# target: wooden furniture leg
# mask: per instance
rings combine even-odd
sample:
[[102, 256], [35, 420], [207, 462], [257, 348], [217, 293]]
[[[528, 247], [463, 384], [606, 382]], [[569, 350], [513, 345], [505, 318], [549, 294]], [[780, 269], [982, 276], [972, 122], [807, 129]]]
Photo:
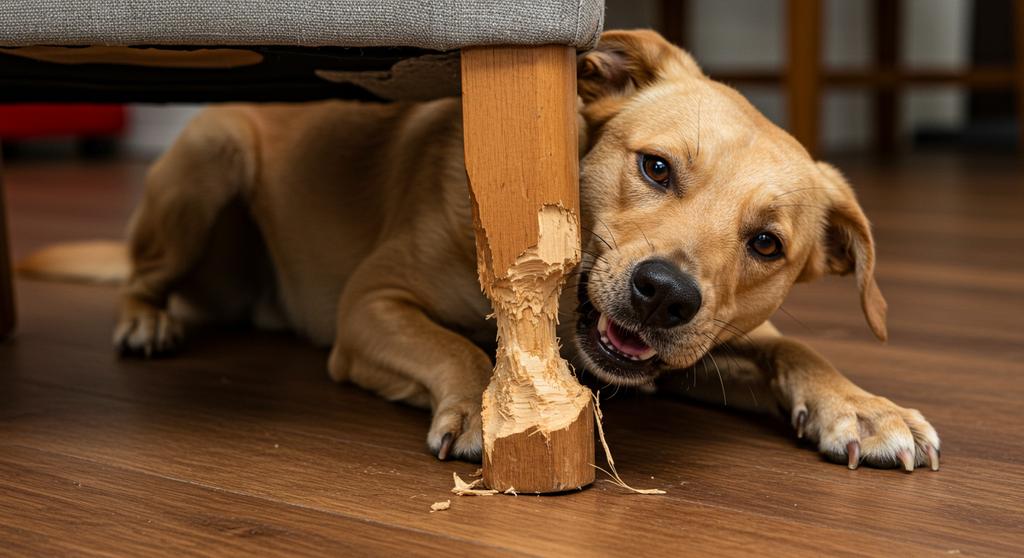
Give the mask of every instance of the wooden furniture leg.
[[667, 41], [686, 49], [690, 48], [686, 19], [689, 12], [689, 0], [661, 0], [658, 5], [658, 16], [659, 20], [658, 29]]
[[13, 291], [13, 280], [9, 254], [9, 248], [2, 172], [3, 166], [2, 156], [0, 156], [0, 340], [5, 339], [13, 331], [15, 323], [15, 311]]
[[579, 384], [560, 354], [556, 334], [558, 299], [566, 275], [580, 261], [578, 204], [578, 152], [574, 48], [561, 46], [532, 47], [476, 47], [462, 51], [462, 97], [466, 167], [473, 201], [479, 277], [484, 291], [492, 302], [498, 330], [498, 345], [494, 374], [483, 398], [484, 484], [501, 492], [511, 488], [520, 493], [557, 492], [580, 488], [594, 481], [593, 415], [590, 391]]
[[[902, 10], [902, 0], [875, 0], [873, 5], [876, 38], [875, 53], [875, 71], [895, 72], [899, 69], [900, 33]], [[890, 156], [896, 151], [899, 113], [899, 90], [895, 87], [882, 86], [874, 92], [874, 103], [875, 121], [874, 125], [875, 145], [876, 152], [882, 156]]]
[[815, 156], [818, 149], [819, 116], [820, 108], [820, 49], [821, 9], [820, 0], [788, 0], [787, 6], [788, 14], [788, 57], [786, 81], [788, 98], [788, 108], [790, 133], [804, 146], [811, 155]]

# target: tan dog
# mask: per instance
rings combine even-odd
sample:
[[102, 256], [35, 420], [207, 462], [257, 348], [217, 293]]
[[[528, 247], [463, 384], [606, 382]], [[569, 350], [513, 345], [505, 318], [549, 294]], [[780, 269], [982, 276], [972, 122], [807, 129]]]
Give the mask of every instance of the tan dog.
[[[356, 383], [387, 398], [434, 409], [427, 445], [440, 457], [480, 458], [480, 401], [493, 365], [484, 348], [495, 341], [494, 323], [484, 319], [490, 309], [478, 286], [457, 99], [412, 105], [380, 105], [336, 102], [283, 106], [227, 106], [203, 111], [153, 168], [130, 234], [131, 269], [114, 341], [125, 350], [150, 355], [175, 348], [187, 324], [204, 321], [251, 321], [261, 327], [289, 328], [333, 349], [327, 366], [332, 379]], [[759, 387], [790, 416], [797, 433], [817, 442], [821, 453], [849, 464], [938, 468], [939, 437], [921, 414], [861, 390], [810, 348], [780, 335], [767, 319], [778, 309], [793, 284], [829, 273], [855, 273], [868, 324], [884, 341], [886, 305], [874, 280], [874, 246], [868, 223], [847, 183], [831, 166], [814, 162], [797, 142], [762, 116], [737, 92], [704, 76], [690, 57], [651, 31], [607, 32], [596, 50], [581, 55], [579, 71], [583, 143], [581, 182], [585, 258], [575, 285], [565, 289], [563, 310], [578, 305], [575, 320], [563, 320], [567, 357], [607, 382], [650, 386], [661, 376], [667, 385], [715, 349], [743, 356], [715, 361], [727, 384]]]

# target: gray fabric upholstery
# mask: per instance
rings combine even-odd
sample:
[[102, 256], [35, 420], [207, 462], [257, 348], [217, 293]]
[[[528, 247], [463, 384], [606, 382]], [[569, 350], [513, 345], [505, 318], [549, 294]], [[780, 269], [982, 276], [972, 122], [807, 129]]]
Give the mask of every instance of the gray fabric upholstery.
[[564, 44], [586, 49], [596, 42], [603, 24], [604, 0], [165, 0], [0, 0], [0, 45], [131, 45], [135, 44], [344, 46], [349, 47], [399, 46], [443, 50], [486, 44]]

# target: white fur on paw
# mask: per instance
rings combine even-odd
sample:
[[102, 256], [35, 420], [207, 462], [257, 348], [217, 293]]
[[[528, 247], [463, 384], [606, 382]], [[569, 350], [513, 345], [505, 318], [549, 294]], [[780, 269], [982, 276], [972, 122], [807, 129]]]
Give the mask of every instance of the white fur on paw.
[[116, 348], [123, 352], [143, 355], [147, 357], [157, 356], [171, 351], [176, 348], [184, 336], [184, 329], [181, 323], [163, 310], [141, 303], [132, 303], [125, 308], [114, 332], [113, 341]]
[[452, 458], [470, 461], [480, 461], [482, 454], [482, 422], [480, 397], [439, 404], [435, 411], [427, 439], [428, 447], [432, 453], [442, 459]]
[[937, 471], [939, 464], [940, 439], [934, 429], [917, 410], [899, 407], [888, 399], [862, 392], [848, 395], [831, 393], [827, 396], [798, 403], [792, 411], [792, 421], [799, 434], [817, 443], [819, 451], [833, 460], [847, 463], [851, 469], [863, 464], [876, 467], [899, 467], [910, 470], [918, 466], [928, 466]]

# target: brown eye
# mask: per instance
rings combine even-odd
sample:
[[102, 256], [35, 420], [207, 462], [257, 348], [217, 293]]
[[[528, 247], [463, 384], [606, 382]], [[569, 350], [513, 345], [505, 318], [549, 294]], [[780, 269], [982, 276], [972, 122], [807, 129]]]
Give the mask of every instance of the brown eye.
[[750, 240], [748, 244], [751, 251], [756, 255], [764, 259], [773, 260], [783, 256], [783, 246], [781, 240], [775, 235], [769, 232], [763, 231], [754, 235]]
[[668, 162], [663, 158], [651, 155], [642, 154], [640, 157], [640, 165], [642, 173], [647, 180], [662, 188], [668, 188], [671, 181], [671, 168]]

